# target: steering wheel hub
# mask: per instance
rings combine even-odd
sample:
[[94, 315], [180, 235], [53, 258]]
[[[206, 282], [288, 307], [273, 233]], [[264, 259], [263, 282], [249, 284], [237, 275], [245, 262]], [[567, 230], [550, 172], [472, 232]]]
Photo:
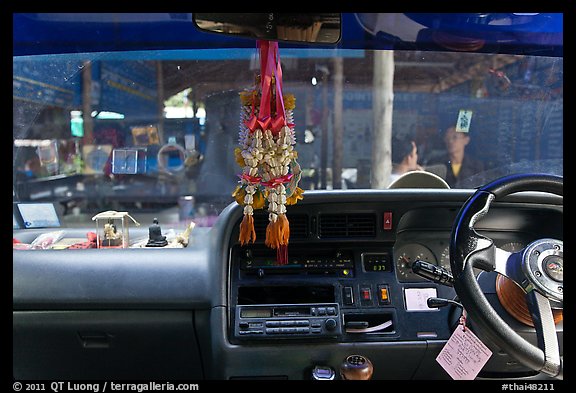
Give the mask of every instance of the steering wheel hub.
[[530, 244], [523, 253], [522, 268], [527, 278], [521, 283], [527, 292], [533, 289], [538, 290], [551, 300], [558, 304], [553, 305], [561, 309], [563, 301], [563, 242], [555, 239], [540, 239]]

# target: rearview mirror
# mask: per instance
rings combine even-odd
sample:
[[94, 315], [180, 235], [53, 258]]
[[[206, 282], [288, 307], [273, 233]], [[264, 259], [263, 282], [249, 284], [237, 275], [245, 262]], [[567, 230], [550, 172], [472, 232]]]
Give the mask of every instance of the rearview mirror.
[[259, 39], [281, 41], [334, 44], [340, 40], [341, 34], [341, 13], [193, 13], [193, 20], [196, 26], [203, 31]]

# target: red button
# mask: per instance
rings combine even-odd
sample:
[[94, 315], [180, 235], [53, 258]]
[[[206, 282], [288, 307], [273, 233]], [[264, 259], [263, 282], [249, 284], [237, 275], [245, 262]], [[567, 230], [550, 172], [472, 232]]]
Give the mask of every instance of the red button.
[[392, 228], [392, 212], [384, 212], [383, 223], [383, 229], [386, 230], [391, 230]]
[[371, 300], [371, 292], [369, 288], [363, 288], [361, 291], [362, 299], [365, 300]]

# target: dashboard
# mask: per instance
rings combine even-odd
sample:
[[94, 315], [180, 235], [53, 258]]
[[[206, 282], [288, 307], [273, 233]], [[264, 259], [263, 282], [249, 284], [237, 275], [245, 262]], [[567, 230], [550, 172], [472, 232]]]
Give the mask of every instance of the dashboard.
[[[409, 267], [417, 259], [449, 269], [448, 254], [452, 225], [461, 206], [473, 192], [469, 190], [399, 190], [329, 191], [307, 192], [303, 200], [287, 209], [291, 231], [287, 265], [276, 264], [276, 252], [263, 245], [267, 216], [263, 211], [255, 215], [256, 243], [241, 246], [237, 239], [243, 209], [234, 202], [224, 209], [213, 227], [194, 230], [188, 248], [147, 251], [136, 249], [53, 251], [13, 251], [13, 309], [14, 377], [22, 379], [56, 379], [74, 374], [89, 379], [129, 378], [134, 379], [309, 379], [315, 366], [336, 370], [349, 355], [362, 355], [374, 364], [373, 379], [451, 379], [435, 360], [456, 326], [461, 310], [453, 306], [428, 308], [429, 296], [457, 300], [454, 289], [414, 275]], [[497, 246], [512, 251], [543, 237], [563, 239], [563, 197], [540, 193], [518, 193], [493, 202], [487, 215], [475, 224], [477, 231], [493, 239]], [[532, 372], [497, 350], [498, 356], [493, 356], [483, 369], [481, 376], [534, 376]], [[498, 308], [492, 273], [478, 274], [487, 298]], [[499, 310], [515, 330], [535, 341], [535, 331], [516, 322]], [[25, 242], [37, 236], [40, 230], [14, 230], [14, 237]], [[84, 234], [85, 228], [66, 229], [69, 236]]]
[[[413, 356], [419, 356], [428, 367], [411, 369], [413, 375], [443, 372], [429, 360], [437, 355], [440, 345], [448, 339], [456, 326], [461, 310], [455, 307], [429, 308], [426, 301], [430, 296], [454, 300], [457, 295], [452, 287], [434, 283], [412, 271], [412, 263], [418, 259], [450, 270], [449, 248], [452, 226], [460, 207], [467, 197], [465, 193], [450, 193], [437, 200], [400, 193], [374, 196], [324, 194], [316, 203], [317, 194], [308, 195], [305, 202], [291, 207], [287, 213], [291, 228], [288, 264], [281, 266], [276, 263], [276, 253], [263, 245], [268, 216], [265, 212], [255, 213], [254, 218], [257, 236], [254, 244], [242, 246], [237, 243], [238, 231], [233, 229], [229, 238], [227, 284], [228, 299], [227, 338], [232, 345], [257, 351], [262, 350], [261, 357], [270, 359], [266, 352], [276, 345], [306, 351], [307, 344], [330, 345], [343, 356], [352, 349], [371, 352], [374, 344], [381, 346], [381, 352], [373, 355], [377, 361], [391, 363], [384, 360], [398, 345]], [[557, 206], [517, 202], [513, 196], [510, 202], [495, 202], [488, 214], [474, 226], [480, 234], [490, 237], [498, 247], [511, 252], [519, 251], [530, 242], [541, 237], [554, 237], [562, 239], [562, 209]], [[241, 218], [236, 216], [232, 228], [237, 228]], [[500, 368], [503, 362], [495, 362], [493, 368]]]

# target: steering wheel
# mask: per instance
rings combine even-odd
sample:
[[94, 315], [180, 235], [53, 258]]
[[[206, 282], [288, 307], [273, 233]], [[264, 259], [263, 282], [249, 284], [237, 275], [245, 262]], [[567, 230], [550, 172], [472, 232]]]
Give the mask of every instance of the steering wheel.
[[[493, 240], [476, 232], [473, 225], [486, 214], [492, 202], [512, 193], [523, 191], [541, 191], [563, 196], [563, 177], [544, 174], [515, 174], [498, 179], [480, 188], [463, 204], [453, 225], [450, 242], [450, 258], [455, 290], [466, 311], [481, 330], [497, 345], [528, 368], [548, 375], [558, 379], [563, 379], [563, 360], [560, 353], [552, 309], [561, 309], [563, 305], [563, 241], [549, 238], [539, 239], [528, 244], [523, 250], [511, 253], [496, 247]], [[485, 297], [477, 281], [473, 267], [489, 272], [495, 271], [513, 281], [523, 289], [536, 331], [538, 347], [531, 343], [514, 331], [498, 314]]]

